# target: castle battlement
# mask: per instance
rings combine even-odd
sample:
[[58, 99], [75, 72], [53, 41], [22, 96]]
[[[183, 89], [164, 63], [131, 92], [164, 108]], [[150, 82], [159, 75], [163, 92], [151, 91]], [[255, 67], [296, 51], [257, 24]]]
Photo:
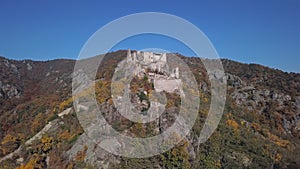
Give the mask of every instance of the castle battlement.
[[169, 72], [169, 68], [167, 64], [167, 54], [165, 53], [150, 52], [142, 51], [137, 51], [131, 52], [130, 48], [129, 50], [128, 48], [127, 55], [127, 63], [134, 64], [138, 66], [140, 68], [149, 68], [154, 71], [163, 72], [168, 72], [171, 78], [175, 78], [178, 79], [179, 77], [179, 68], [177, 67], [174, 69], [170, 71]]
[[127, 61], [130, 62], [143, 62], [145, 64], [149, 64], [155, 62], [162, 62], [166, 63], [167, 61], [166, 53], [161, 53], [151, 52], [141, 51], [131, 52], [130, 48], [129, 50], [128, 48], [127, 57]]

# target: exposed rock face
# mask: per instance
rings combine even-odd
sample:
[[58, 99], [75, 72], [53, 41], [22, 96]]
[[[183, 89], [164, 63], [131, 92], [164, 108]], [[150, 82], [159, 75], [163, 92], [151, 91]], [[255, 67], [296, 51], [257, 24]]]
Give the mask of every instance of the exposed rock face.
[[99, 147], [87, 136], [84, 134], [82, 134], [78, 139], [76, 142], [68, 152], [66, 153], [70, 160], [74, 160], [74, 159], [79, 151], [81, 151], [85, 149], [85, 146], [87, 149], [86, 156], [84, 160], [87, 163], [91, 164], [96, 167], [100, 169], [107, 169], [111, 167], [111, 165], [115, 165], [119, 163], [120, 161], [120, 159]]
[[20, 98], [21, 94], [21, 91], [16, 87], [9, 84], [3, 84], [0, 80], [0, 98], [4, 99], [19, 98]]
[[237, 76], [233, 75], [229, 73], [226, 73], [227, 78], [227, 82], [229, 86], [232, 86], [236, 88], [242, 86], [246, 85], [245, 82], [242, 81], [241, 78], [240, 78]]
[[[276, 111], [281, 120], [277, 122], [283, 129], [285, 133], [293, 134], [290, 132], [295, 129], [295, 130], [299, 131], [300, 118], [299, 103], [299, 97], [296, 97], [293, 101], [290, 95], [286, 95], [274, 92], [267, 89], [257, 89], [252, 85], [248, 85], [236, 76], [231, 75], [227, 75], [229, 83], [229, 85], [236, 89], [231, 93], [231, 97], [235, 100], [236, 104], [242, 107], [246, 107], [247, 109], [252, 111], [256, 111], [261, 114], [269, 111], [271, 105], [277, 104]], [[289, 111], [287, 111], [292, 109], [296, 110], [295, 115], [291, 116]]]
[[32, 69], [32, 65], [31, 67], [30, 63], [27, 63], [27, 70], [31, 71]]

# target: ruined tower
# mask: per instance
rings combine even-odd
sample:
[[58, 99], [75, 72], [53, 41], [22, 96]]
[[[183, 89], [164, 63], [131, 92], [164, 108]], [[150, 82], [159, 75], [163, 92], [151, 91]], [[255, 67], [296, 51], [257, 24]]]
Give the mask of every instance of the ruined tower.
[[127, 61], [128, 63], [132, 61], [131, 52], [130, 48], [129, 50], [128, 48], [127, 55]]
[[177, 66], [175, 69], [175, 78], [179, 79], [179, 68]]

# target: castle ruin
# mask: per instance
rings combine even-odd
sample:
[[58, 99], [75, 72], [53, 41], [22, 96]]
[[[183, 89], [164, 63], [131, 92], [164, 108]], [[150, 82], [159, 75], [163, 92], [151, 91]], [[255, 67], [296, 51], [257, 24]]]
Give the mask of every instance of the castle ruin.
[[138, 75], [139, 77], [148, 76], [151, 81], [153, 82], [155, 90], [159, 92], [165, 91], [170, 93], [177, 92], [183, 94], [182, 89], [181, 91], [182, 86], [182, 82], [180, 78], [179, 69], [180, 68], [176, 67], [170, 70], [170, 69], [167, 63], [167, 54], [165, 53], [161, 53], [141, 51], [133, 51], [133, 52], [129, 49], [128, 48], [127, 55], [127, 64], [131, 65], [135, 65], [134, 75]]
[[170, 78], [172, 78], [179, 79], [179, 68], [177, 67], [171, 71], [170, 71], [168, 66], [167, 63], [167, 54], [165, 53], [148, 52], [144, 51], [137, 51], [131, 52], [130, 48], [129, 50], [128, 48], [127, 55], [127, 63], [134, 64], [138, 66], [138, 67], [149, 68], [153, 71], [157, 71], [163, 73], [167, 72], [165, 73], [169, 74], [168, 80]]

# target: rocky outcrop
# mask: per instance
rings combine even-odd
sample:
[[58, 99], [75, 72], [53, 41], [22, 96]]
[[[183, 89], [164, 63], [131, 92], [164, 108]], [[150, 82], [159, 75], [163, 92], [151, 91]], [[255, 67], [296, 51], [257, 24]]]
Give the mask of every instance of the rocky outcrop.
[[82, 134], [78, 139], [76, 142], [69, 151], [66, 152], [67, 157], [68, 155], [69, 160], [74, 160], [78, 152], [83, 151], [86, 147], [86, 156], [84, 160], [86, 163], [90, 164], [95, 167], [101, 169], [107, 169], [112, 165], [118, 164], [120, 161], [121, 160], [117, 157], [108, 152], [97, 146], [97, 144], [90, 139], [86, 134]]
[[[230, 95], [237, 105], [241, 107], [245, 107], [251, 111], [255, 111], [259, 114], [264, 115], [265, 111], [269, 113], [270, 109], [274, 109], [272, 114], [277, 114], [277, 117], [280, 117], [280, 119], [277, 119], [277, 125], [281, 125], [285, 132], [290, 134], [295, 130], [299, 132], [300, 116], [300, 112], [299, 105], [300, 101], [299, 96], [292, 99], [291, 95], [281, 93], [277, 93], [268, 89], [255, 88], [252, 84], [248, 84], [244, 83], [241, 79], [236, 76], [231, 75], [227, 75], [229, 87], [231, 87], [235, 89]], [[293, 114], [293, 116], [290, 115]]]
[[21, 94], [22, 94], [20, 90], [21, 89], [19, 89], [16, 87], [12, 85], [8, 84], [3, 84], [1, 80], [0, 83], [0, 98], [4, 99], [19, 98], [20, 98]]

